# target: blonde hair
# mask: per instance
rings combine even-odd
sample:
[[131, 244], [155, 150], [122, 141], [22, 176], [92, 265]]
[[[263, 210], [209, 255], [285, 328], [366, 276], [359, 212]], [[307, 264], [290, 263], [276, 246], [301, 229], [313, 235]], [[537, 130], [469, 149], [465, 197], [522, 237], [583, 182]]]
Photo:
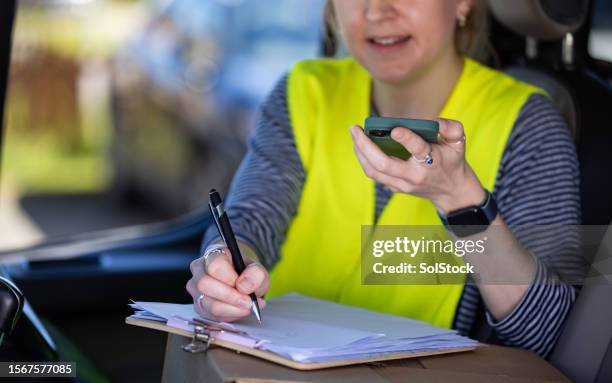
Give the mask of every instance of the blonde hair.
[[[465, 26], [462, 27], [457, 24], [455, 34], [455, 45], [459, 53], [470, 57], [483, 63], [488, 63], [492, 58], [496, 59], [496, 54], [489, 39], [489, 20], [485, 0], [478, 0], [467, 16]], [[323, 55], [327, 57], [332, 57], [337, 54], [340, 44], [340, 40], [334, 7], [332, 1], [328, 0], [324, 10], [324, 30]]]

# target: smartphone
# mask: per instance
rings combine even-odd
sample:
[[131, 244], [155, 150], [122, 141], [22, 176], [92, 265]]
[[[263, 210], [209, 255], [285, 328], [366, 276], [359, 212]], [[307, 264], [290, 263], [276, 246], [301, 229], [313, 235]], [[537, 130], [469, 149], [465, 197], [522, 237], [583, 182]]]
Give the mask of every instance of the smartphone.
[[402, 145], [391, 138], [391, 131], [396, 127], [403, 127], [409, 129], [417, 134], [426, 141], [433, 144], [437, 142], [438, 138], [439, 126], [438, 122], [430, 120], [408, 119], [402, 118], [380, 117], [368, 117], [365, 122], [365, 134], [388, 155], [396, 157], [405, 160], [409, 159], [411, 155]]

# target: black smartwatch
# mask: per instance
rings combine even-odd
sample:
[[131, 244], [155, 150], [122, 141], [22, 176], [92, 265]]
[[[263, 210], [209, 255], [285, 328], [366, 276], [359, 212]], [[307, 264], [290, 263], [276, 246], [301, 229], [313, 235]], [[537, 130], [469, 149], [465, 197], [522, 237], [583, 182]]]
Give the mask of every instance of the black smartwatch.
[[486, 196], [484, 202], [479, 206], [473, 206], [451, 212], [445, 216], [439, 214], [442, 221], [445, 226], [458, 237], [467, 237], [485, 231], [491, 224], [498, 214], [498, 210], [497, 205], [491, 193], [485, 190]]

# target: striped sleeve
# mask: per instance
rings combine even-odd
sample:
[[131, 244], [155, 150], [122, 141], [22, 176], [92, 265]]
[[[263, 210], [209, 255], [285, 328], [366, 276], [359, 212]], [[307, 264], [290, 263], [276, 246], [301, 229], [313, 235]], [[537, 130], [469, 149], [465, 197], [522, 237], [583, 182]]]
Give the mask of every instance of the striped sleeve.
[[[254, 132], [249, 140], [247, 153], [240, 165], [230, 187], [226, 204], [226, 208], [237, 238], [249, 244], [256, 252], [263, 265], [269, 269], [279, 260], [279, 248], [284, 241], [289, 223], [296, 213], [305, 180], [305, 172], [295, 144], [287, 109], [287, 76], [283, 76], [260, 109]], [[220, 239], [215, 228], [211, 227], [206, 231], [202, 245], [202, 253], [212, 243]]]
[[521, 111], [507, 145], [500, 167], [494, 193], [502, 216], [518, 240], [536, 259], [537, 272], [533, 282], [518, 305], [507, 317], [497, 322], [487, 311], [487, 321], [506, 345], [515, 346], [534, 351], [542, 356], [549, 356], [560, 334], [563, 323], [568, 314], [577, 294], [576, 288], [566, 282], [568, 275], [581, 275], [580, 242], [578, 231], [569, 226], [580, 224], [579, 169], [575, 148], [565, 121], [548, 99], [540, 95], [535, 95], [530, 98]]
[[505, 318], [496, 322], [488, 312], [486, 318], [506, 345], [516, 346], [533, 351], [544, 357], [550, 354], [558, 338], [563, 323], [577, 295], [576, 289], [559, 281], [555, 274], [551, 273], [546, 265], [538, 259], [535, 280], [513, 312]]

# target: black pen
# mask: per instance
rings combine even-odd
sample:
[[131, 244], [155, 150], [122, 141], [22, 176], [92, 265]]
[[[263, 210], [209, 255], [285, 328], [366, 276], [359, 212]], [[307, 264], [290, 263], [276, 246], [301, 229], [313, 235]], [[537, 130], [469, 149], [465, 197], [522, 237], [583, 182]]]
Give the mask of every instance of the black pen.
[[[237, 274], [240, 276], [246, 267], [238, 246], [237, 242], [228, 217], [223, 208], [223, 203], [220, 194], [214, 189], [212, 189], [209, 194], [210, 201], [209, 206], [212, 215], [218, 230], [222, 238], [231, 254], [233, 266]], [[251, 310], [259, 322], [261, 324], [261, 313], [255, 293], [251, 293], [250, 297], [252, 301]]]

